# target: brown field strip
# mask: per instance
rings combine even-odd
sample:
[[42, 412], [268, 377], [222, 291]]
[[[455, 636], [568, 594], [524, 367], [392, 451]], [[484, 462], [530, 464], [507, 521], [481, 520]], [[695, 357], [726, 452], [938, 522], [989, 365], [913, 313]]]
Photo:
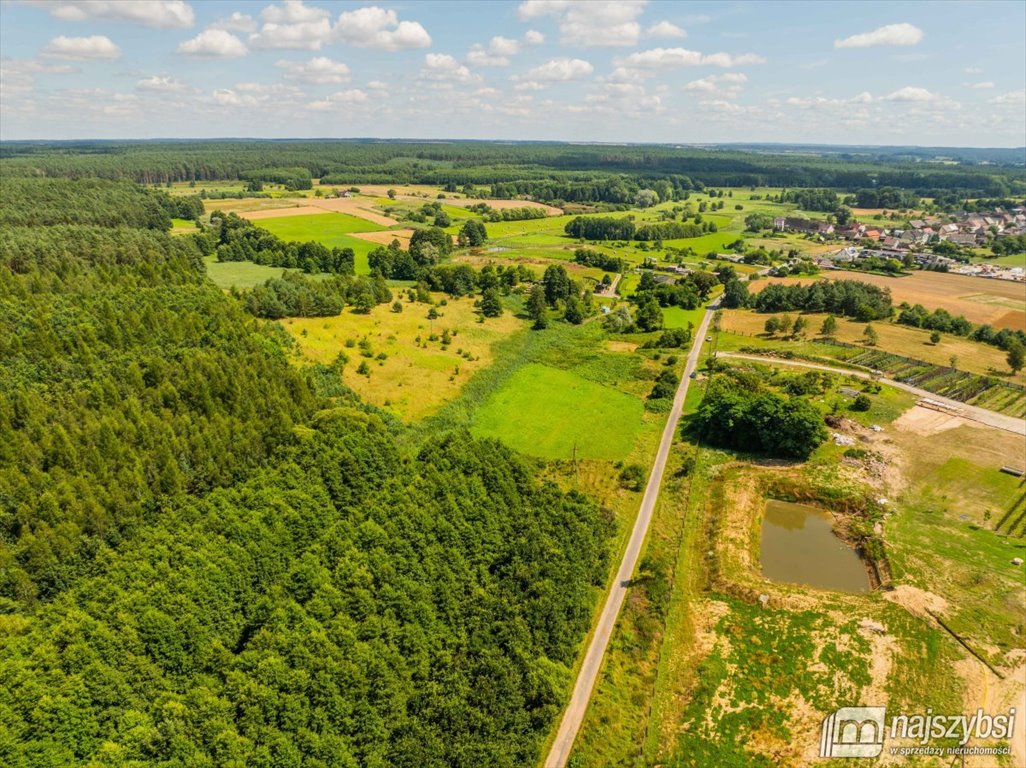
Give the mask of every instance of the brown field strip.
[[401, 247], [405, 249], [409, 247], [410, 240], [415, 230], [411, 229], [397, 229], [383, 231], [360, 233], [349, 233], [353, 237], [363, 239], [378, 244], [387, 246], [394, 240], [399, 240]]
[[349, 214], [383, 226], [392, 226], [396, 224], [396, 220], [385, 215], [381, 212], [373, 209], [370, 202], [359, 198], [312, 198], [308, 201], [308, 205], [323, 211], [339, 212]]

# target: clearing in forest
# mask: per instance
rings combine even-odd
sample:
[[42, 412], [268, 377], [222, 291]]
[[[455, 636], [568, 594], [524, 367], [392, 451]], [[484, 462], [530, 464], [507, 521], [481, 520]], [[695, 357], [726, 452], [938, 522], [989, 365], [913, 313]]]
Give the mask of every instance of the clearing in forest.
[[517, 371], [486, 401], [476, 417], [472, 432], [478, 437], [495, 437], [517, 450], [543, 458], [566, 459], [576, 457], [615, 460], [622, 459], [631, 452], [637, 434], [643, 423], [644, 406], [640, 399], [608, 386], [601, 385], [570, 372], [533, 362]]

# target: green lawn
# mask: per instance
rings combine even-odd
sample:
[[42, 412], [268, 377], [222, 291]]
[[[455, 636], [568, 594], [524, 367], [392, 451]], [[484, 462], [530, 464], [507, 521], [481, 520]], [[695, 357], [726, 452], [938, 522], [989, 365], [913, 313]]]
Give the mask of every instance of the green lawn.
[[369, 232], [381, 231], [387, 228], [350, 214], [334, 212], [296, 216], [290, 216], [262, 219], [254, 222], [259, 226], [269, 230], [284, 240], [304, 242], [313, 240], [330, 246], [334, 245], [333, 239], [344, 234], [356, 232]]
[[578, 458], [620, 460], [630, 453], [642, 423], [644, 408], [641, 400], [607, 386], [600, 385], [572, 373], [538, 363], [531, 363], [516, 371], [499, 390], [493, 393], [478, 412], [471, 430], [476, 436], [498, 438], [514, 449], [543, 458], [560, 459], [573, 458], [576, 445]]
[[368, 274], [370, 270], [367, 261], [367, 256], [378, 244], [351, 236], [351, 232], [373, 232], [388, 229], [361, 218], [342, 213], [329, 212], [322, 214], [313, 214], [301, 216], [287, 216], [263, 219], [253, 222], [258, 226], [270, 231], [283, 240], [300, 242], [315, 241], [329, 247], [352, 248], [356, 254], [355, 265], [357, 274]]
[[248, 289], [260, 284], [271, 278], [280, 277], [284, 270], [277, 268], [255, 264], [251, 262], [219, 262], [211, 257], [205, 260], [208, 277], [219, 287], [226, 290], [231, 288]]
[[181, 234], [187, 234], [200, 231], [199, 230], [194, 221], [177, 218], [171, 218], [172, 228], [171, 233], [176, 235]]

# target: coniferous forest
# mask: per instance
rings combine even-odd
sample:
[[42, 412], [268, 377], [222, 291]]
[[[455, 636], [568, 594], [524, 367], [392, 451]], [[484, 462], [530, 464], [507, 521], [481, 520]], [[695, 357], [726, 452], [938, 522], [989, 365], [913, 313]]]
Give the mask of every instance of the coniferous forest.
[[218, 291], [204, 276], [205, 235], [169, 236], [171, 205], [164, 194], [119, 181], [4, 178], [0, 203], [0, 707], [0, 764], [15, 766], [519, 766], [533, 763], [566, 695], [574, 653], [588, 625], [595, 585], [604, 579], [611, 523], [591, 500], [540, 482], [529, 465], [499, 444], [456, 432], [411, 440], [400, 423], [357, 400], [330, 367], [298, 367], [288, 362], [289, 339], [278, 326], [251, 316], [240, 299]]

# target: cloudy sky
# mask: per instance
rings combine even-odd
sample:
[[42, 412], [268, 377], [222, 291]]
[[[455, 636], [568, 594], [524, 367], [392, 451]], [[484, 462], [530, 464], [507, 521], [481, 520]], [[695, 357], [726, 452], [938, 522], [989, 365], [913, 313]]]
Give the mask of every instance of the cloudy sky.
[[1026, 2], [822, 2], [818, 3], [523, 0], [519, 2], [383, 2], [189, 0], [0, 0], [0, 137], [7, 139], [209, 137], [370, 137], [536, 139], [629, 142], [792, 142], [974, 146], [1026, 145]]

